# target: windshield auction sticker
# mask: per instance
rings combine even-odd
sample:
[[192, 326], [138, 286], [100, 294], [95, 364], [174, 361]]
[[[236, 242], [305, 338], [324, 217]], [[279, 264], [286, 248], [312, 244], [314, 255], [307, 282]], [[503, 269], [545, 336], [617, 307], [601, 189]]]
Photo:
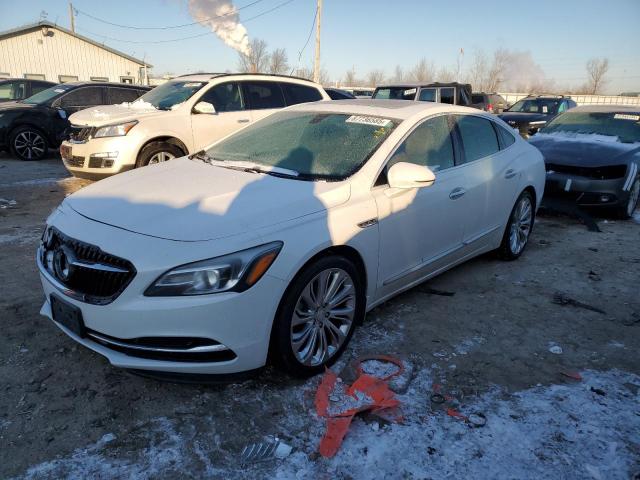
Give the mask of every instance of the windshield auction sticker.
[[640, 115], [625, 114], [621, 114], [619, 113], [614, 115], [614, 119], [624, 120], [639, 121], [640, 119]]
[[363, 116], [353, 115], [346, 119], [345, 123], [353, 123], [369, 125], [380, 127], [385, 127], [391, 124], [392, 122], [391, 120], [383, 118], [368, 116]]

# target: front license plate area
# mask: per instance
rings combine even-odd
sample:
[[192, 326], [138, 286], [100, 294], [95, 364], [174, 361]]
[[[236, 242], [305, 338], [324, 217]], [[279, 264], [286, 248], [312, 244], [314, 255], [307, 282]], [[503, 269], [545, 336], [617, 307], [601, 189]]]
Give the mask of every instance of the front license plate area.
[[67, 302], [52, 294], [50, 298], [53, 320], [62, 325], [80, 337], [84, 337], [86, 332], [81, 310], [77, 307]]

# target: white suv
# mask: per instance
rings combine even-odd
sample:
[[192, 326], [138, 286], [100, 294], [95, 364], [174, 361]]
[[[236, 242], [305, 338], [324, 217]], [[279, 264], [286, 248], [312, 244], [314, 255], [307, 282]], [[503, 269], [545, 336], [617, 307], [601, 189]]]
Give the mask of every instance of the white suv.
[[321, 86], [307, 80], [284, 76], [247, 74], [197, 74], [178, 77], [157, 87], [134, 102], [88, 109], [72, 115], [70, 121], [74, 130], [70, 138], [61, 145], [60, 150], [66, 168], [76, 177], [98, 179], [138, 167], [161, 162], [196, 152], [233, 132], [286, 106], [302, 103], [330, 99]]

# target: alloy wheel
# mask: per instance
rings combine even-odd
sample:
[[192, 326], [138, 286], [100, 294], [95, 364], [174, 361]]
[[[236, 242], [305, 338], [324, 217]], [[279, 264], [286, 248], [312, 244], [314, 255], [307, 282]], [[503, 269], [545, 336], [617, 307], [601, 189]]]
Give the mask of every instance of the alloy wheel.
[[150, 159], [148, 163], [149, 165], [161, 163], [175, 158], [175, 156], [169, 152], [163, 151], [162, 151], [153, 155]]
[[356, 289], [352, 278], [346, 271], [339, 268], [331, 268], [321, 272], [312, 279], [303, 289], [296, 303], [291, 323], [290, 336], [291, 346], [296, 359], [305, 366], [318, 366], [330, 359], [341, 348], [348, 336], [353, 324], [356, 312]]
[[636, 179], [630, 191], [627, 206], [627, 214], [630, 218], [633, 214], [637, 206], [640, 195], [640, 179]]
[[513, 255], [517, 255], [521, 253], [527, 243], [529, 235], [531, 231], [533, 215], [531, 199], [525, 195], [519, 201], [512, 215], [509, 242], [510, 248]]
[[44, 155], [46, 148], [45, 142], [42, 136], [36, 132], [30, 130], [26, 130], [17, 135], [14, 140], [14, 148], [17, 154], [22, 158], [30, 160], [35, 158], [39, 158]]

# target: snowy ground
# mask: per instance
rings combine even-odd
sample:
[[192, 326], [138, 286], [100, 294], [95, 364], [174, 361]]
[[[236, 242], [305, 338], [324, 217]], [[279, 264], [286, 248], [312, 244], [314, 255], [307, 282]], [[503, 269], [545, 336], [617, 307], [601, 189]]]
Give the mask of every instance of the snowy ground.
[[[221, 452], [214, 425], [203, 431], [187, 424], [162, 417], [133, 429], [147, 440], [147, 447], [124, 459], [128, 440], [109, 433], [96, 442], [76, 450], [70, 455], [31, 467], [22, 478], [28, 479], [51, 478], [158, 478], [172, 471], [203, 471], [208, 478], [258, 478], [265, 476], [282, 479], [333, 478], [371, 479], [396, 478], [566, 478], [629, 479], [640, 467], [640, 376], [614, 371], [606, 372], [582, 371], [583, 380], [547, 387], [537, 387], [510, 394], [495, 386], [482, 395], [464, 398], [458, 409], [462, 414], [482, 413], [488, 421], [484, 427], [473, 427], [449, 415], [430, 402], [433, 381], [438, 375], [428, 369], [419, 371], [406, 394], [401, 396], [405, 423], [384, 425], [356, 420], [338, 453], [333, 459], [318, 459], [313, 453], [323, 432], [324, 422], [310, 411], [300, 417], [287, 416], [273, 433], [285, 436], [294, 429], [302, 432], [290, 440], [294, 452], [285, 459], [274, 459], [248, 467], [238, 468], [238, 452], [224, 452], [222, 461], [214, 462], [209, 459]], [[289, 390], [285, 401], [291, 403], [302, 401], [303, 392], [316, 382]]]
[[[485, 255], [407, 292], [370, 312], [345, 353], [347, 359], [370, 353], [399, 355], [410, 361], [412, 379], [401, 398], [405, 423], [386, 426], [368, 419], [356, 419], [335, 459], [320, 459], [317, 452], [325, 421], [314, 414], [313, 397], [319, 378], [295, 381], [269, 369], [250, 381], [224, 386], [172, 385], [134, 376], [110, 366], [103, 358], [75, 344], [38, 313], [42, 298], [33, 256], [45, 216], [68, 194], [88, 183], [67, 177], [60, 161], [54, 158], [41, 162], [20, 162], [0, 156], [0, 327], [0, 479], [258, 478], [347, 479], [531, 478], [626, 479], [640, 471], [640, 304], [638, 293], [640, 258], [640, 216], [629, 222], [598, 219], [602, 233], [589, 232], [576, 220], [548, 215], [539, 217], [526, 253], [517, 262], [502, 262]], [[241, 466], [240, 459], [244, 446], [275, 436], [294, 449], [286, 458]], [[481, 413], [488, 419], [485, 427], [474, 428], [445, 412], [452, 405], [463, 415]], [[430, 401], [436, 384], [458, 401], [443, 405]], [[556, 293], [597, 308], [605, 313], [553, 302]], [[385, 366], [370, 364], [363, 367], [382, 373]], [[582, 373], [582, 382], [562, 374]], [[453, 296], [434, 295], [433, 290], [451, 292]]]

